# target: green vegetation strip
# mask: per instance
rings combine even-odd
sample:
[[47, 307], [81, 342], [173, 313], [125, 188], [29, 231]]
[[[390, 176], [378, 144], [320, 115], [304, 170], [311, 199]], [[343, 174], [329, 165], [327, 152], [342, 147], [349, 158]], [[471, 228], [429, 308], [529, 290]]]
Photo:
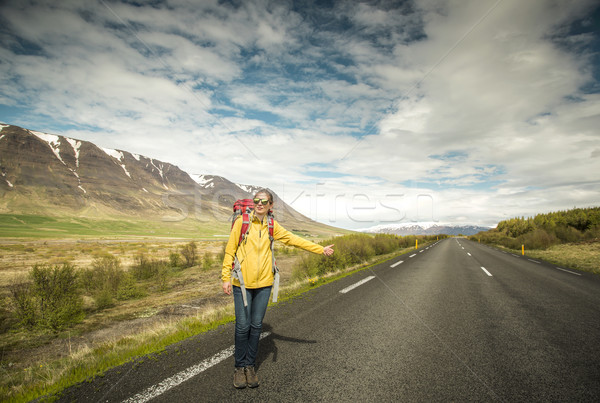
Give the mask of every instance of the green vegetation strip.
[[211, 223], [201, 222], [189, 219], [176, 222], [162, 221], [115, 219], [96, 219], [77, 217], [50, 216], [11, 214], [0, 214], [0, 237], [7, 238], [32, 238], [36, 239], [53, 238], [72, 238], [113, 236], [124, 237], [176, 237], [187, 238], [210, 237], [227, 234], [229, 230], [229, 223], [216, 221]]
[[27, 368], [19, 379], [13, 379], [12, 383], [21, 385], [16, 393], [4, 385], [0, 391], [0, 395], [8, 397], [8, 401], [25, 402], [44, 396], [43, 401], [51, 401], [56, 398], [56, 394], [68, 387], [102, 374], [109, 369], [154, 353], [159, 353], [170, 345], [207, 331], [234, 320], [232, 314], [224, 314], [220, 317], [206, 323], [194, 318], [187, 318], [177, 322], [174, 330], [166, 327], [161, 331], [151, 334], [146, 334], [139, 337], [126, 337], [114, 343], [106, 343], [77, 358], [70, 357], [54, 361], [35, 368]]

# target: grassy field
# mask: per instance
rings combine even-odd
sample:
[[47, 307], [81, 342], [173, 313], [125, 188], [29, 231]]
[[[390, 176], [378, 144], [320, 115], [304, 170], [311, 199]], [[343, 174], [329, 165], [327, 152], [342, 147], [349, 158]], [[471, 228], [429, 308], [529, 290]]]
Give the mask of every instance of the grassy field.
[[[30, 239], [76, 239], [121, 238], [125, 239], [138, 238], [154, 239], [159, 238], [208, 239], [223, 239], [228, 236], [231, 225], [230, 221], [221, 221], [214, 219], [210, 221], [200, 221], [189, 218], [180, 221], [152, 220], [148, 219], [100, 218], [91, 218], [68, 216], [49, 216], [14, 214], [0, 214], [0, 238]], [[334, 228], [311, 222], [302, 223], [302, 228], [287, 228], [298, 235], [312, 239], [324, 239], [336, 235], [352, 233], [352, 231]]]
[[587, 242], [583, 243], [556, 245], [551, 247], [546, 250], [529, 250], [525, 251], [526, 255], [534, 258], [538, 258], [566, 268], [570, 268], [593, 273], [600, 274], [600, 242]]
[[163, 237], [192, 238], [220, 236], [227, 236], [230, 224], [226, 222], [219, 222], [215, 221], [202, 223], [189, 219], [178, 221], [144, 220], [138, 219], [95, 219], [78, 217], [0, 214], [0, 237], [47, 239], [52, 238], [71, 238], [126, 237]]
[[[556, 245], [552, 246], [545, 250], [525, 249], [525, 255], [534, 258], [539, 259], [567, 268], [598, 274], [600, 274], [600, 240]], [[513, 250], [500, 245], [493, 245], [496, 247], [516, 254], [521, 255], [522, 250]]]

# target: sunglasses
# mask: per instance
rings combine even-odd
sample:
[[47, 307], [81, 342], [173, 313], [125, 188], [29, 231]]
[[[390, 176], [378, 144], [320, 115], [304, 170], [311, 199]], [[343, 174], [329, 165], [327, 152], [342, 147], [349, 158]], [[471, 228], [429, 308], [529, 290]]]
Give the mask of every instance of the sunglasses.
[[270, 201], [268, 199], [264, 199], [254, 198], [253, 200], [254, 204], [257, 204], [262, 203], [262, 205], [267, 205]]

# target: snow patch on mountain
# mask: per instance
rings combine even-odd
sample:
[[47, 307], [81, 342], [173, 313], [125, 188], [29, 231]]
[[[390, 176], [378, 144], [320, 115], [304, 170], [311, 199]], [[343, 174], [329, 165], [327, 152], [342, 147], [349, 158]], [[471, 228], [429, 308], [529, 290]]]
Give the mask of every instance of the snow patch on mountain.
[[60, 140], [59, 136], [35, 131], [29, 131], [33, 134], [48, 144], [57, 158], [61, 161], [62, 164], [66, 166], [66, 164], [61, 157], [59, 148], [60, 146]]
[[[124, 154], [120, 151], [112, 149], [104, 148], [100, 148], [108, 155], [116, 159], [120, 162], [123, 162], [124, 156]], [[123, 163], [119, 164], [124, 171], [127, 176], [132, 179], [132, 178], [126, 167], [127, 166]], [[162, 172], [161, 175], [162, 177]]]
[[253, 194], [259, 189], [257, 186], [249, 185], [236, 184], [237, 186], [244, 191], [248, 193]]
[[197, 183], [201, 186], [205, 188], [207, 188], [214, 187], [213, 178], [214, 177], [207, 178], [208, 175], [198, 174], [190, 174], [190, 177]]
[[385, 233], [399, 235], [438, 235], [442, 234], [451, 235], [474, 235], [482, 231], [486, 231], [490, 229], [489, 227], [484, 227], [468, 224], [461, 224], [434, 222], [407, 222], [403, 223], [394, 223], [382, 224], [360, 230], [361, 232], [372, 233]]
[[2, 177], [3, 175], [4, 179], [7, 183], [9, 187], [13, 188], [15, 186], [7, 179], [6, 178], [6, 173], [4, 172], [2, 172]]
[[74, 139], [68, 138], [66, 138], [67, 142], [71, 145], [74, 151], [76, 160], [76, 167], [79, 167], [79, 161], [80, 149], [82, 142]]

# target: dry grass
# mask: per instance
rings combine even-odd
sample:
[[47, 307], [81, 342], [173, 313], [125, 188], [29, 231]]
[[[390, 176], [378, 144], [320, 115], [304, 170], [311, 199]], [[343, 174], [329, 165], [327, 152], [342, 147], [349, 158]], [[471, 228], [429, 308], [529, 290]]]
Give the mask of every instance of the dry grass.
[[545, 250], [525, 250], [526, 255], [537, 258], [565, 267], [576, 269], [593, 273], [600, 274], [600, 240], [593, 242], [589, 242], [573, 244], [565, 244], [553, 246]]

